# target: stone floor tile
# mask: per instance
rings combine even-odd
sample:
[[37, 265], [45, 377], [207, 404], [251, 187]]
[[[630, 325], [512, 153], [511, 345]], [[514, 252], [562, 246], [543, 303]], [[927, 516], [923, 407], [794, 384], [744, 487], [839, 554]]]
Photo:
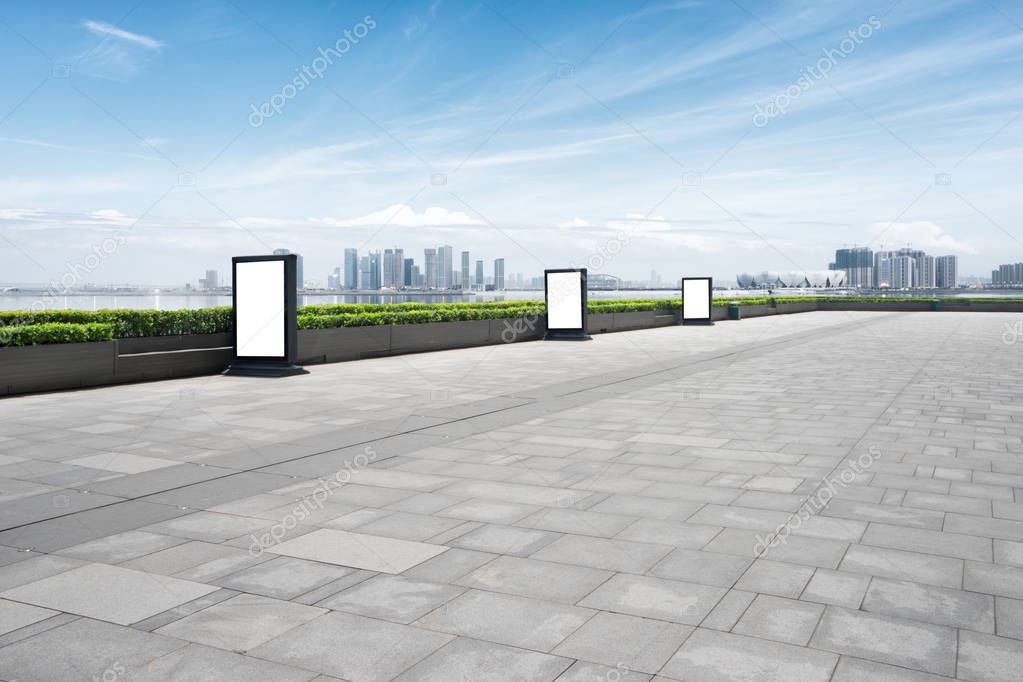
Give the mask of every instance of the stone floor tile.
[[289, 600], [352, 573], [354, 569], [288, 557], [279, 557], [233, 573], [215, 580], [216, 585], [244, 592], [261, 595], [278, 599]]
[[757, 596], [732, 630], [733, 632], [791, 644], [806, 645], [816, 627], [824, 608], [820, 605], [761, 594]]
[[594, 615], [593, 610], [521, 597], [474, 590], [470, 590], [417, 621], [416, 626], [457, 635], [540, 651], [548, 652]]
[[266, 519], [239, 516], [202, 511], [143, 527], [143, 531], [214, 543], [218, 543], [264, 529], [269, 525]]
[[995, 620], [994, 599], [990, 596], [966, 591], [882, 578], [873, 578], [862, 605], [864, 611], [988, 633], [994, 633]]
[[949, 682], [951, 678], [866, 660], [846, 656], [842, 656], [831, 682]]
[[4, 635], [10, 632], [57, 615], [58, 612], [0, 598], [0, 635]]
[[406, 577], [434, 582], [451, 583], [481, 566], [494, 559], [498, 555], [457, 548], [453, 548], [435, 557], [427, 560], [403, 572]]
[[486, 524], [447, 543], [451, 546], [478, 551], [519, 556], [528, 556], [557, 539], [559, 534], [548, 531], [490, 524]]
[[84, 561], [52, 555], [25, 554], [28, 558], [21, 562], [9, 564], [0, 568], [0, 590], [8, 589], [55, 575], [86, 565]]
[[557, 679], [557, 682], [594, 682], [614, 680], [618, 682], [648, 682], [652, 679], [650, 675], [630, 670], [623, 666], [609, 666], [581, 661], [577, 661]]
[[612, 576], [611, 572], [598, 569], [517, 557], [501, 556], [456, 580], [459, 585], [538, 599], [574, 604]]
[[725, 594], [726, 590], [705, 585], [645, 576], [617, 574], [578, 603], [580, 606], [691, 625], [698, 625]]
[[664, 544], [689, 549], [699, 549], [703, 547], [722, 531], [721, 527], [697, 525], [674, 521], [668, 521], [657, 519], [641, 518], [617, 534], [615, 539], [656, 544]]
[[291, 630], [249, 652], [254, 657], [308, 670], [320, 672], [345, 680], [388, 681], [427, 657], [453, 639], [451, 635], [400, 625], [340, 612], [332, 612]]
[[535, 680], [539, 682], [565, 678], [560, 676], [572, 663], [571, 659], [507, 646], [494, 643], [459, 637], [438, 650], [397, 677], [396, 682], [478, 682], [509, 680]]
[[699, 628], [686, 641], [670, 661], [664, 667], [661, 673], [673, 679], [689, 682], [809, 682], [825, 682], [829, 680], [838, 658], [835, 654], [738, 635]]
[[843, 571], [917, 582], [954, 588], [963, 587], [963, 561], [957, 558], [943, 557], [899, 550], [872, 547], [861, 545], [852, 545], [839, 567]]
[[535, 505], [475, 499], [471, 499], [454, 504], [435, 513], [439, 516], [489, 523], [504, 524], [511, 524], [529, 516], [541, 508]]
[[123, 625], [134, 623], [217, 590], [214, 586], [102, 564], [90, 564], [40, 580], [7, 590], [0, 595], [5, 598], [47, 608]]
[[1019, 679], [1021, 666], [1023, 662], [1023, 642], [1018, 640], [971, 632], [965, 630], [960, 632], [957, 677], [972, 682], [1003, 682], [1007, 680]]
[[318, 603], [322, 607], [404, 624], [409, 624], [463, 593], [465, 588], [449, 585], [413, 580], [401, 576], [379, 575], [356, 585]]
[[554, 649], [553, 653], [571, 658], [647, 673], [656, 673], [676, 651], [694, 628], [673, 623], [599, 611], [593, 618], [588, 621]]
[[5, 647], [0, 652], [0, 679], [22, 682], [46, 682], [101, 679], [116, 679], [124, 676], [128, 669], [139, 669], [150, 661], [186, 646], [186, 642], [104, 622], [80, 618], [62, 626], [50, 629]]
[[971, 591], [1019, 599], [1023, 599], [1023, 568], [1019, 568], [979, 562], [966, 562], [963, 588]]
[[[956, 557], [969, 560], [992, 561], [992, 544], [990, 539], [986, 537], [922, 529], [915, 529], [874, 523], [870, 525], [862, 540], [862, 544], [952, 557]], [[951, 530], [947, 524], [945, 530]]]
[[201, 610], [158, 629], [155, 633], [234, 651], [246, 651], [328, 612], [324, 609], [254, 595], [240, 594], [231, 598]]
[[735, 585], [737, 589], [786, 597], [797, 598], [802, 592], [814, 573], [814, 569], [809, 567], [762, 559], [757, 559], [742, 576]]
[[701, 627], [718, 630], [729, 631], [733, 628], [757, 595], [755, 593], [738, 590], [729, 590], [700, 624]]
[[682, 580], [729, 588], [735, 583], [752, 563], [753, 559], [699, 550], [676, 549], [649, 570], [649, 574], [661, 577]]
[[870, 576], [823, 569], [817, 569], [800, 598], [807, 601], [846, 607], [854, 610], [859, 608], [871, 580]]
[[639, 543], [621, 540], [574, 535], [565, 535], [532, 554], [532, 558], [627, 573], [644, 573], [672, 550], [670, 546]]
[[272, 680], [276, 682], [307, 682], [315, 677], [316, 673], [266, 661], [221, 649], [194, 644], [190, 644], [182, 648], [130, 669], [125, 668], [127, 679], [140, 682], [176, 682], [183, 679], [192, 682], [249, 682], [257, 680]]
[[397, 512], [356, 527], [357, 532], [415, 541], [424, 541], [438, 534], [451, 529], [462, 524], [461, 520], [404, 512]]
[[295, 539], [287, 541], [268, 550], [273, 553], [314, 561], [394, 574], [402, 572], [447, 550], [447, 547], [330, 529], [321, 529]]
[[811, 647], [951, 677], [955, 673], [956, 651], [956, 633], [953, 629], [829, 606], [810, 643]]
[[590, 535], [609, 538], [614, 536], [636, 521], [636, 517], [570, 509], [543, 509], [517, 522], [516, 525], [555, 532], [583, 535]]
[[87, 561], [116, 564], [188, 542], [186, 539], [140, 531], [127, 531], [63, 549], [58, 552], [59, 555]]

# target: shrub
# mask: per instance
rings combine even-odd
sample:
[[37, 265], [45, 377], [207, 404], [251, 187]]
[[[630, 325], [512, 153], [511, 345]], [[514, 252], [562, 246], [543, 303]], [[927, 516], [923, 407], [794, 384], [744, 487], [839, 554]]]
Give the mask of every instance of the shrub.
[[23, 346], [53, 344], [98, 342], [111, 340], [113, 336], [113, 325], [91, 322], [81, 324], [54, 322], [43, 323], [0, 328], [0, 346]]

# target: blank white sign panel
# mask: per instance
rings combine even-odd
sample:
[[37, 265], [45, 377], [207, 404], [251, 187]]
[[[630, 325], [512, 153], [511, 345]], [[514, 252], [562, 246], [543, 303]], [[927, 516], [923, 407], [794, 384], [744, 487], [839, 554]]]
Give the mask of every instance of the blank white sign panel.
[[710, 280], [684, 280], [683, 285], [683, 319], [705, 319], [710, 317]]
[[285, 357], [285, 294], [284, 290], [285, 264], [283, 260], [270, 261], [236, 262], [234, 286], [236, 294], [237, 343], [237, 357]]
[[577, 272], [547, 273], [547, 279], [548, 329], [579, 329], [583, 328], [582, 309], [582, 289], [581, 274]]

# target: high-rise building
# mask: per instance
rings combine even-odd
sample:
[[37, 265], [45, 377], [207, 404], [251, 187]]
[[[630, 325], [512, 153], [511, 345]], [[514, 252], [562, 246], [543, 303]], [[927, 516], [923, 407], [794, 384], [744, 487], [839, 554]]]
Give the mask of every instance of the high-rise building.
[[916, 274], [914, 284], [915, 288], [934, 288], [936, 280], [935, 263], [935, 257], [924, 254], [915, 257], [915, 264]]
[[341, 267], [335, 267], [332, 273], [327, 276], [327, 289], [341, 289]]
[[835, 261], [830, 269], [835, 270], [842, 270], [846, 272], [845, 285], [853, 287], [862, 287], [869, 288], [875, 286], [874, 277], [874, 254], [869, 247], [855, 247], [836, 250]]
[[470, 276], [470, 251], [461, 251], [461, 270], [460, 285], [463, 290], [467, 290], [471, 287]]
[[402, 286], [404, 281], [404, 254], [403, 249], [385, 249], [383, 253], [381, 281], [383, 288], [398, 288]]
[[414, 266], [414, 259], [410, 258], [405, 258], [403, 261], [403, 265], [402, 286], [407, 287], [413, 287], [417, 285], [413, 274]]
[[438, 250], [433, 248], [424, 249], [425, 288], [430, 289], [434, 289], [438, 288]]
[[494, 260], [494, 290], [505, 290], [505, 262], [503, 258], [499, 258]]
[[1023, 263], [1017, 263], [1013, 264], [1006, 264], [1000, 265], [997, 269], [992, 271], [992, 284], [1001, 287], [1018, 287], [1023, 286]]
[[344, 288], [351, 290], [359, 288], [359, 263], [358, 250], [355, 248], [346, 248], [344, 251], [344, 261], [343, 265], [344, 275]]
[[217, 270], [208, 270], [205, 272], [205, 276], [201, 281], [201, 288], [205, 290], [211, 290], [219, 288], [219, 274]]
[[[299, 254], [294, 254], [297, 256], [296, 271], [296, 284], [299, 289], [304, 288], [304, 276], [303, 257]], [[288, 255], [292, 253], [287, 249], [280, 248], [273, 251], [273, 255]]]
[[935, 286], [938, 288], [949, 289], [958, 287], [958, 269], [957, 256], [951, 255], [941, 256], [935, 258]]
[[382, 286], [382, 260], [381, 253], [379, 250], [374, 252], [370, 252], [370, 284], [369, 288], [373, 290], [379, 290]]
[[891, 267], [891, 287], [895, 289], [904, 289], [913, 288], [917, 279], [916, 270], [916, 259], [907, 255], [899, 255], [890, 259]]
[[475, 265], [475, 272], [474, 285], [477, 289], [481, 290], [485, 289], [485, 284], [486, 284], [484, 272], [484, 260], [476, 260]]
[[365, 290], [372, 288], [371, 258], [367, 255], [359, 258], [359, 273], [357, 287], [358, 289]]
[[453, 274], [453, 247], [446, 245], [442, 245], [437, 248], [437, 288], [444, 289], [450, 288], [454, 285]]

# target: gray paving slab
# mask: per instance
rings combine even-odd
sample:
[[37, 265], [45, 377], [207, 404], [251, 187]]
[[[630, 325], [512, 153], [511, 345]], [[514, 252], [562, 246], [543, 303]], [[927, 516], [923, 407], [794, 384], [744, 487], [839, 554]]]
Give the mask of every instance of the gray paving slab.
[[418, 663], [395, 679], [402, 682], [422, 681], [427, 682], [465, 682], [511, 680], [535, 680], [539, 682], [564, 678], [559, 676], [573, 663], [572, 659], [511, 647], [489, 642], [459, 637]]

